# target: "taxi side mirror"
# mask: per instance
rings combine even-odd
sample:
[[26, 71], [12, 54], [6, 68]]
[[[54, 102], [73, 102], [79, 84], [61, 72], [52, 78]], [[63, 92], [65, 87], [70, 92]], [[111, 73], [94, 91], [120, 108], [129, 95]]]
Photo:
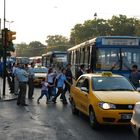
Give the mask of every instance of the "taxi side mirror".
[[139, 92], [140, 92], [140, 88], [139, 86], [136, 90]]
[[86, 87], [81, 87], [81, 90], [85, 92], [88, 92], [88, 88]]

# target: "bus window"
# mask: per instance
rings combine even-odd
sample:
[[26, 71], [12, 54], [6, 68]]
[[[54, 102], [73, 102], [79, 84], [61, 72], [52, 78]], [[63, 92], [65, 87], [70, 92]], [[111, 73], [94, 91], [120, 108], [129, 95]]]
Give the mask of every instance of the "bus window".
[[83, 64], [84, 60], [84, 48], [81, 48], [80, 51], [80, 64]]
[[97, 52], [97, 61], [96, 66], [98, 69], [105, 70], [116, 70], [120, 69], [120, 62], [119, 53], [119, 49], [107, 48], [103, 49], [105, 48], [99, 48]]
[[84, 63], [86, 68], [89, 68], [89, 59], [90, 53], [89, 55], [90, 51], [89, 47], [86, 47], [85, 50], [85, 54]]
[[134, 64], [138, 65], [139, 70], [140, 68], [140, 62], [139, 64], [140, 60], [140, 56], [139, 53], [140, 55], [140, 50], [138, 49], [126, 48], [128, 49], [122, 49], [122, 54], [121, 52], [122, 58], [122, 70], [130, 70], [133, 64], [134, 66]]

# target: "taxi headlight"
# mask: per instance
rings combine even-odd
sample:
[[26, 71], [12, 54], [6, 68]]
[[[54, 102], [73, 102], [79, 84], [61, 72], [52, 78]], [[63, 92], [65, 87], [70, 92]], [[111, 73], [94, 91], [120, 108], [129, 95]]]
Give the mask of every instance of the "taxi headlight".
[[110, 103], [100, 102], [99, 105], [100, 108], [107, 110], [112, 109], [116, 109], [116, 106], [115, 105]]

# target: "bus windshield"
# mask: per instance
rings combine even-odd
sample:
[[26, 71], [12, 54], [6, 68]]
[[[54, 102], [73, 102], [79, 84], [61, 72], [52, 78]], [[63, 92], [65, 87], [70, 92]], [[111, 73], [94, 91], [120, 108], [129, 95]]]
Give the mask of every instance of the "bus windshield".
[[140, 49], [128, 48], [98, 48], [97, 51], [97, 60], [96, 67], [97, 69], [106, 70], [130, 70], [132, 66], [132, 65], [136, 64], [140, 69]]
[[60, 52], [56, 51], [53, 51], [55, 52], [48, 52], [47, 54], [43, 54], [42, 57], [42, 66], [49, 67], [55, 67], [53, 68], [57, 69], [61, 67], [65, 67], [67, 62], [67, 53], [65, 52], [58, 51]]
[[96, 68], [99, 69], [106, 70], [110, 70], [114, 69], [115, 70], [119, 70], [120, 68], [120, 52], [118, 48], [98, 48], [97, 51], [97, 59]]

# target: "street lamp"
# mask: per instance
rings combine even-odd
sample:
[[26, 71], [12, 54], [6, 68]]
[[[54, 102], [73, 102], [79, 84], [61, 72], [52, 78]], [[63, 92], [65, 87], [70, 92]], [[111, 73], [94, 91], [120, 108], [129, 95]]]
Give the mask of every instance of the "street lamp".
[[95, 21], [97, 17], [97, 13], [95, 13], [94, 15]]
[[3, 41], [2, 45], [3, 43], [3, 96], [5, 96], [5, 89], [6, 85], [5, 87], [6, 83], [6, 54], [7, 42], [6, 37], [7, 39], [6, 33], [7, 29], [5, 28], [6, 16], [6, 0], [4, 0], [4, 30], [3, 28], [4, 31], [2, 36], [3, 40], [2, 43]]
[[14, 22], [15, 21], [10, 21], [6, 20], [7, 23], [9, 23], [9, 31], [10, 29], [10, 24]]

